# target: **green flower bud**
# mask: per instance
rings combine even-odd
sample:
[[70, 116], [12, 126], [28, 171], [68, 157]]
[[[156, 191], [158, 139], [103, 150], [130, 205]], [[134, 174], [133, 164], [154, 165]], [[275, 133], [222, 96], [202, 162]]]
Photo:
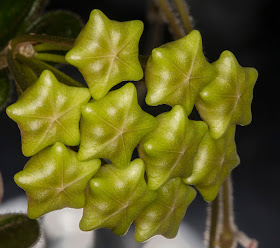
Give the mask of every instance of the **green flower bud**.
[[200, 34], [196, 29], [186, 36], [178, 40], [165, 44], [162, 46], [153, 50], [151, 56], [148, 61], [145, 74], [145, 78], [147, 87], [147, 92], [146, 101], [148, 105], [167, 104], [171, 106], [178, 105], [182, 105], [185, 109], [188, 116], [192, 111], [193, 107], [198, 94], [213, 78], [215, 74], [215, 68], [207, 62], [202, 50], [202, 40]]
[[156, 192], [150, 191], [147, 186], [144, 176], [144, 162], [140, 159], [136, 159], [130, 163], [130, 166], [125, 169], [119, 169], [112, 164], [109, 164], [102, 166], [96, 175], [90, 182], [90, 188], [87, 193], [83, 216], [80, 225], [81, 230], [86, 231], [99, 228], [107, 228], [112, 229], [113, 232], [118, 235], [124, 235], [133, 221], [144, 207], [156, 198]]
[[89, 90], [85, 88], [67, 86], [57, 81], [57, 80], [51, 71], [45, 70], [41, 75], [37, 82], [30, 86], [15, 103], [9, 106], [6, 110], [9, 117], [17, 123], [21, 132], [22, 144], [22, 151], [25, 156], [31, 156], [50, 145], [52, 145], [56, 142], [61, 142], [66, 145], [73, 146], [79, 145], [80, 137], [79, 125], [81, 113], [80, 110], [81, 105], [88, 102], [90, 98]]
[[110, 92], [102, 99], [88, 103], [82, 107], [81, 134], [81, 143], [78, 155], [79, 160], [85, 160], [93, 158], [106, 158], [113, 162], [116, 166], [124, 168], [129, 165], [133, 151], [142, 137], [153, 129], [156, 124], [156, 119], [142, 110], [137, 101], [137, 94], [135, 86], [131, 83], [129, 83], [119, 89]]
[[201, 121], [193, 121], [188, 119], [187, 115], [182, 106], [177, 105], [169, 112], [161, 114], [157, 116], [158, 124], [155, 130], [146, 135], [141, 141], [138, 151], [139, 151], [139, 156], [144, 162], [146, 166], [146, 171], [148, 178], [148, 185], [150, 189], [154, 190], [158, 188], [171, 178], [180, 177], [189, 177], [192, 172], [193, 160], [196, 155], [200, 143], [208, 129], [206, 124]]
[[28, 214], [29, 218], [34, 219], [39, 217], [51, 211], [67, 207], [76, 208], [82, 208], [85, 203], [85, 190], [89, 181], [99, 168], [101, 164], [100, 160], [96, 159], [85, 162], [81, 162], [77, 160], [77, 153], [67, 148], [61, 143], [57, 142], [52, 147], [48, 147], [32, 157], [27, 163], [22, 171], [17, 173], [14, 178], [17, 185], [24, 189], [28, 197]]
[[90, 15], [89, 21], [76, 39], [74, 46], [66, 55], [66, 60], [71, 64], [77, 67], [84, 77], [88, 85], [93, 98], [97, 100], [105, 96], [110, 89], [117, 84], [123, 81], [131, 81], [140, 80], [143, 76], [143, 71], [138, 58], [139, 54], [138, 44], [143, 30], [143, 22], [136, 20], [132, 21], [120, 22], [110, 20], [99, 10], [93, 10]]
[[174, 238], [177, 234], [179, 227], [188, 207], [194, 199], [196, 195], [196, 191], [191, 187], [184, 184], [181, 178], [175, 178], [170, 180], [159, 188], [157, 191], [158, 195], [157, 199], [144, 208], [134, 222], [136, 227], [135, 236], [135, 240], [138, 242], [143, 242], [156, 235], [160, 234], [167, 238]]
[[226, 133], [221, 138], [217, 139], [212, 138], [209, 131], [200, 144], [199, 149], [197, 155], [194, 160], [193, 171], [192, 175], [188, 178], [184, 179], [185, 183], [190, 184], [194, 184], [197, 189], [199, 190], [203, 197], [207, 201], [211, 201], [215, 199], [218, 193], [219, 189], [221, 185], [231, 172], [240, 162], [240, 160], [236, 150], [236, 146], [234, 138], [235, 136], [235, 125], [230, 127]]
[[258, 74], [255, 68], [244, 68], [239, 65], [234, 55], [229, 51], [224, 51], [216, 62], [213, 63], [217, 71], [217, 75], [215, 79], [200, 92], [199, 97], [196, 102], [196, 106], [203, 120], [206, 121], [210, 128], [211, 136], [216, 139], [222, 136], [232, 124], [246, 125], [250, 124], [252, 118], [251, 111], [251, 104], [253, 96], [253, 88], [256, 82]]

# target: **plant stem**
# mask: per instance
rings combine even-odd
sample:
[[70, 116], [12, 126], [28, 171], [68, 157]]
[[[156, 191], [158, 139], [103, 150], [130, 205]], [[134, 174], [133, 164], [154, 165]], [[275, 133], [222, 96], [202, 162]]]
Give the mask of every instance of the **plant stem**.
[[44, 53], [36, 53], [34, 57], [35, 58], [39, 59], [40, 60], [51, 62], [66, 64], [70, 64], [65, 60], [65, 56], [56, 54]]
[[219, 193], [216, 199], [211, 203], [210, 207], [210, 211], [208, 211], [208, 218], [210, 221], [209, 229], [208, 248], [217, 248], [215, 247], [224, 248], [233, 248], [237, 247], [238, 242], [242, 247], [247, 248], [258, 248], [258, 242], [254, 239], [249, 238], [245, 233], [239, 231], [234, 221], [233, 198], [232, 183], [230, 175], [224, 183], [220, 189]]
[[53, 36], [47, 35], [28, 34], [20, 36], [19, 36], [10, 41], [9, 46], [9, 50], [15, 51], [17, 46], [21, 43], [28, 42], [33, 43], [31, 44], [42, 43], [52, 44], [55, 45], [57, 47], [61, 47], [61, 50], [70, 50], [73, 46], [75, 40], [73, 39], [62, 37]]
[[176, 38], [178, 39], [184, 36], [185, 35], [184, 31], [180, 25], [179, 26], [178, 21], [175, 16], [175, 15], [172, 11], [172, 9], [168, 1], [169, 0], [158, 0], [158, 3], [161, 10], [165, 16], [169, 24], [170, 28], [170, 29], [173, 33]]
[[187, 3], [183, 0], [157, 0], [158, 5], [165, 17], [166, 18], [171, 30], [176, 38], [178, 39], [183, 37], [192, 31], [193, 27], [192, 23], [192, 19], [189, 13], [189, 9]]
[[59, 81], [67, 85], [71, 86], [80, 87], [84, 87], [82, 84], [70, 77], [64, 73], [58, 70], [52, 66], [37, 59], [33, 57], [34, 58], [28, 58], [20, 54], [16, 54], [16, 59], [22, 63], [25, 64], [31, 68], [35, 73], [39, 75], [45, 70], [50, 70], [55, 75], [58, 80]]
[[37, 76], [31, 68], [26, 65], [22, 64], [20, 66], [23, 76], [24, 74], [25, 79], [28, 84], [28, 85], [32, 85], [34, 83], [38, 80], [38, 77]]
[[231, 248], [236, 246], [237, 241], [235, 235], [237, 231], [237, 229], [234, 223], [233, 199], [232, 192], [232, 185], [231, 176], [229, 176], [224, 183], [222, 187], [222, 193], [221, 197], [222, 203], [222, 216], [223, 216], [221, 232], [219, 235], [219, 243], [221, 248]]
[[229, 176], [226, 180], [221, 187], [217, 197], [212, 203], [210, 207], [210, 217], [207, 217], [210, 219], [208, 248], [213, 248], [217, 247], [222, 248], [230, 248], [235, 247], [236, 241], [235, 234], [237, 230], [234, 223], [234, 219], [232, 190], [232, 186], [231, 177]]
[[33, 45], [34, 50], [37, 52], [54, 51], [69, 51], [69, 49], [65, 47], [60, 46], [55, 44], [44, 43], [41, 43]]
[[208, 247], [211, 248], [215, 248], [216, 242], [217, 232], [219, 221], [219, 212], [220, 204], [219, 193], [212, 203], [210, 203], [209, 209], [210, 207], [208, 214], [210, 218], [209, 221], [210, 221], [209, 226], [209, 240]]
[[228, 231], [230, 232], [235, 231], [234, 220], [233, 202], [232, 189], [232, 184], [231, 177], [229, 176], [222, 186], [222, 193], [223, 211], [223, 222], [224, 230]]
[[188, 6], [185, 0], [174, 0], [175, 3], [178, 11], [179, 13], [183, 24], [186, 32], [189, 33], [191, 32], [193, 28], [192, 19], [190, 15]]
[[257, 248], [258, 246], [258, 242], [254, 239], [250, 239], [245, 233], [238, 231], [236, 234], [237, 239], [240, 245], [245, 248]]

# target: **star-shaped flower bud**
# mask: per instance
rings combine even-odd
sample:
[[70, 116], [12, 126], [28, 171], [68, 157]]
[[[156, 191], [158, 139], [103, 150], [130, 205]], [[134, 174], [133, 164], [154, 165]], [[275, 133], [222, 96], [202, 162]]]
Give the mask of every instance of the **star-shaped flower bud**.
[[118, 235], [124, 235], [135, 218], [145, 206], [155, 199], [157, 195], [155, 191], [150, 191], [147, 186], [144, 176], [145, 167], [143, 162], [140, 158], [130, 162], [130, 166], [125, 169], [118, 169], [115, 165], [109, 164], [102, 166], [96, 175], [90, 182], [90, 187], [86, 197], [86, 203], [84, 209], [83, 216], [80, 223], [80, 229], [86, 231], [101, 228], [107, 228], [112, 229], [113, 232]]
[[22, 144], [22, 151], [25, 156], [31, 156], [37, 153], [44, 148], [57, 142], [61, 142], [66, 145], [73, 146], [79, 145], [80, 137], [79, 125], [81, 113], [80, 109], [81, 105], [88, 102], [90, 98], [90, 94], [88, 89], [68, 86], [58, 82], [52, 72], [45, 70], [41, 75], [37, 82], [30, 86], [17, 101], [17, 102], [9, 106], [6, 111], [9, 117], [17, 123], [21, 132]]
[[97, 101], [90, 102], [82, 107], [81, 134], [81, 143], [78, 155], [78, 159], [83, 160], [94, 158], [103, 158], [108, 159], [114, 163], [117, 167], [125, 167], [129, 165], [133, 151], [143, 136], [153, 129], [156, 125], [156, 119], [142, 110], [138, 104], [136, 88], [132, 83], [129, 83], [117, 90], [109, 92], [105, 97]]
[[201, 194], [206, 201], [211, 201], [215, 199], [218, 193], [220, 186], [229, 175], [234, 168], [239, 164], [240, 160], [236, 150], [235, 138], [235, 124], [224, 134], [224, 136], [218, 139], [213, 139], [208, 131], [200, 145], [197, 155], [194, 160], [193, 171], [192, 175], [188, 178], [184, 179], [185, 183], [190, 184], [194, 184]]
[[162, 46], [153, 50], [146, 67], [145, 77], [147, 88], [147, 94], [146, 101], [148, 105], [167, 104], [171, 106], [177, 105], [182, 105], [185, 109], [188, 115], [192, 112], [193, 106], [198, 94], [213, 78], [215, 74], [215, 70], [213, 66], [207, 62], [202, 50], [202, 41], [200, 33], [195, 30], [186, 36], [178, 40], [165, 44]]
[[252, 117], [251, 112], [251, 104], [253, 96], [253, 88], [257, 79], [258, 74], [255, 68], [244, 68], [239, 65], [234, 55], [229, 51], [224, 51], [216, 62], [213, 63], [217, 71], [217, 75], [215, 79], [201, 91], [197, 100], [196, 106], [203, 120], [204, 120], [208, 123], [212, 137], [216, 139], [222, 136], [232, 124], [248, 125], [251, 121]]
[[66, 207], [75, 208], [82, 208], [85, 203], [85, 190], [89, 181], [98, 170], [101, 164], [100, 159], [95, 159], [85, 162], [80, 162], [77, 158], [77, 153], [67, 148], [62, 143], [58, 142], [53, 145], [53, 146], [46, 148], [34, 156], [28, 161], [23, 170], [16, 174], [14, 178], [18, 186], [25, 190], [28, 197], [28, 216], [32, 219], [38, 218], [43, 215], [51, 211], [61, 209]]
[[77, 67], [84, 77], [90, 89], [93, 98], [97, 100], [105, 96], [110, 89], [117, 84], [123, 81], [135, 81], [140, 80], [143, 76], [143, 71], [139, 59], [139, 52], [138, 45], [143, 29], [143, 23], [139, 20], [120, 22], [110, 20], [99, 10], [93, 10], [90, 15], [89, 21], [76, 39], [74, 46], [66, 55], [66, 60], [71, 64]]
[[138, 150], [139, 152], [139, 156], [144, 162], [146, 166], [146, 171], [148, 178], [148, 185], [150, 189], [154, 190], [158, 188], [171, 178], [180, 177], [189, 177], [192, 172], [193, 160], [197, 152], [200, 143], [208, 129], [206, 123], [199, 121], [193, 121], [188, 119], [187, 115], [182, 106], [176, 104], [170, 112], [161, 114], [157, 116], [158, 124], [156, 128], [142, 139]]
[[196, 191], [192, 187], [188, 186], [183, 183], [181, 178], [175, 178], [170, 180], [159, 188], [157, 191], [158, 195], [157, 199], [144, 208], [134, 221], [136, 229], [135, 234], [135, 240], [138, 242], [143, 242], [155, 235], [162, 235], [167, 238], [174, 238], [177, 234], [180, 224], [185, 214], [188, 207], [194, 199], [196, 195]]

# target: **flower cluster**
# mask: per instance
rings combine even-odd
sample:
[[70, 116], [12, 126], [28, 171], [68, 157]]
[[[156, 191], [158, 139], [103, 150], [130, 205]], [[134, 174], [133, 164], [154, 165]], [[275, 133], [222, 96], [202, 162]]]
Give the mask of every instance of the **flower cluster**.
[[[79, 69], [89, 88], [68, 86], [58, 81], [51, 71], [44, 71], [36, 83], [30, 86], [21, 96], [18, 101], [7, 108], [7, 115], [17, 123], [21, 131], [23, 155], [32, 156], [22, 171], [15, 175], [15, 181], [28, 194], [28, 217], [37, 218], [51, 211], [67, 207], [85, 209], [79, 226], [83, 230], [91, 230], [99, 228], [109, 228], [118, 235], [124, 235], [133, 221], [136, 227], [135, 236], [136, 241], [142, 242], [158, 234], [171, 238], [175, 237], [188, 206], [195, 199], [197, 189], [206, 201], [212, 201], [216, 196], [220, 186], [239, 162], [234, 138], [236, 124], [247, 125], [251, 122], [251, 105], [253, 88], [257, 78], [256, 69], [241, 67], [232, 53], [228, 51], [223, 52], [218, 60], [211, 64], [205, 58], [202, 49], [202, 41], [200, 33], [194, 30], [185, 37], [154, 49], [145, 66], [145, 80], [147, 88], [146, 103], [152, 106], [162, 104], [170, 105], [172, 109], [155, 117], [142, 110], [138, 103], [136, 86], [132, 83], [127, 83], [120, 88], [112, 90], [114, 86], [124, 81], [137, 81], [142, 79], [144, 75], [139, 59], [138, 45], [143, 29], [142, 21], [120, 22], [109, 20], [100, 10], [93, 10], [88, 22], [77, 38], [73, 47], [66, 55], [66, 60]], [[196, 121], [189, 118], [195, 106], [203, 120]], [[133, 152], [137, 147], [139, 158], [131, 161]], [[101, 159], [110, 163], [101, 165]]]

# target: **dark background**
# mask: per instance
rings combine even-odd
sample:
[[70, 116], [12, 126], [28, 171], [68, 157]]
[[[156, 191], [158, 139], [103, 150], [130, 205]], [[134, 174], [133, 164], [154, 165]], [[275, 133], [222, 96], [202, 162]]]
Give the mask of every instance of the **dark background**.
[[[250, 126], [237, 128], [236, 140], [241, 163], [233, 172], [236, 220], [240, 229], [259, 240], [261, 248], [275, 248], [280, 247], [279, 223], [280, 219], [279, 208], [279, 166], [279, 161], [278, 157], [280, 132], [279, 131], [279, 107], [277, 95], [279, 91], [279, 39], [278, 6], [276, 1], [268, 0], [237, 0], [233, 1], [215, 0], [188, 0], [195, 23], [195, 28], [201, 32], [203, 39], [204, 52], [210, 62], [216, 61], [222, 51], [229, 50], [233, 52], [242, 66], [255, 67], [260, 74], [254, 90], [254, 98], [252, 106], [253, 120]], [[147, 21], [146, 12], [148, 0], [124, 0], [58, 1], [52, 0], [46, 10], [57, 9], [68, 9], [80, 15], [85, 23], [91, 10], [95, 8], [102, 10], [109, 18], [121, 21], [139, 19], [144, 22], [145, 28], [141, 43], [145, 45], [149, 38], [149, 27]], [[0, 132], [1, 146], [0, 153], [1, 161], [0, 167], [4, 178], [5, 192], [4, 201], [21, 194], [22, 190], [17, 187], [13, 180], [13, 175], [22, 169], [26, 161], [21, 152], [19, 131], [15, 123], [6, 116], [5, 112], [0, 112]], [[206, 205], [200, 196], [195, 201], [190, 207], [185, 218], [199, 231], [203, 231], [206, 212]], [[16, 100], [14, 95], [11, 102]], [[167, 41], [171, 38], [167, 35]]]

